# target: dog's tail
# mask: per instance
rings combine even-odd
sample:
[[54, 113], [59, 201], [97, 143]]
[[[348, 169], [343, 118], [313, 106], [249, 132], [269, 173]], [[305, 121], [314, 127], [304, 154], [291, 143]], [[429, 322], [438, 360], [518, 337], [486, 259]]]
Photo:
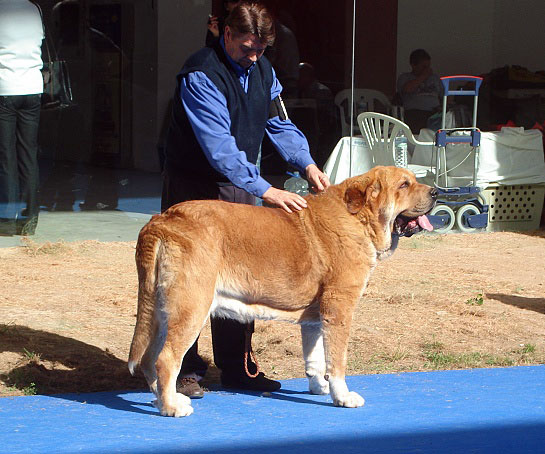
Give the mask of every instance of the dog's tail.
[[138, 290], [138, 304], [136, 325], [130, 349], [128, 365], [130, 373], [134, 375], [134, 373], [149, 345], [153, 328], [155, 313], [155, 299], [157, 275], [157, 258], [162, 242], [159, 236], [150, 229], [148, 224], [140, 233], [137, 244], [136, 251], [136, 261], [139, 285]]

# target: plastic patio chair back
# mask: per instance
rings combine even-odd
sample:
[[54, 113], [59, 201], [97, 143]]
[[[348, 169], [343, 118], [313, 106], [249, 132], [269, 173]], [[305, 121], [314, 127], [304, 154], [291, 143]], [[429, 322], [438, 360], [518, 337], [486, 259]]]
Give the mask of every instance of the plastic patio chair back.
[[400, 165], [400, 162], [407, 162], [407, 156], [401, 157], [396, 156], [395, 149], [395, 138], [399, 135], [404, 135], [409, 143], [416, 145], [430, 145], [433, 143], [421, 142], [415, 139], [408, 125], [397, 119], [390, 116], [374, 112], [365, 112], [358, 115], [357, 120], [361, 133], [366, 140], [372, 154], [375, 165], [379, 165], [405, 167], [415, 171], [418, 167], [409, 165], [405, 166]]
[[[392, 114], [394, 109], [390, 101], [386, 95], [379, 91], [371, 89], [355, 88], [354, 91], [354, 110], [357, 115], [357, 111], [356, 107], [361, 100], [369, 111], [382, 111], [387, 114]], [[349, 105], [351, 98], [351, 89], [343, 89], [335, 97], [335, 103], [339, 109], [342, 131], [342, 135], [346, 136], [350, 135], [350, 112]], [[356, 125], [353, 129], [357, 130]]]

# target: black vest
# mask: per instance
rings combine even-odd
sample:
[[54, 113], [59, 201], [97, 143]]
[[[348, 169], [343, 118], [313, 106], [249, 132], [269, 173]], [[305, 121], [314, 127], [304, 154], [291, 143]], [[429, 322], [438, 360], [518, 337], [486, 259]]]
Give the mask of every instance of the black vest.
[[229, 183], [228, 179], [213, 168], [206, 158], [195, 136], [180, 98], [180, 84], [182, 76], [195, 71], [201, 71], [208, 77], [225, 97], [231, 121], [231, 135], [235, 138], [238, 148], [245, 153], [249, 162], [256, 164], [260, 147], [264, 134], [271, 101], [272, 71], [271, 63], [264, 57], [260, 58], [249, 77], [248, 91], [246, 94], [237, 76], [219, 43], [215, 47], [202, 49], [188, 59], [178, 76], [173, 102], [173, 109], [166, 142], [166, 157], [165, 170], [175, 177], [197, 179], [204, 183]]

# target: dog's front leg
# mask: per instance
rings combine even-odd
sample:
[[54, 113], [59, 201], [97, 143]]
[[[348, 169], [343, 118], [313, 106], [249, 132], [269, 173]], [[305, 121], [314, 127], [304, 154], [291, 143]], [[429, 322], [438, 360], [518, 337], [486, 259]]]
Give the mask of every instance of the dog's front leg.
[[317, 323], [315, 324], [307, 324], [301, 325], [302, 345], [305, 362], [305, 369], [306, 375], [309, 381], [309, 391], [313, 394], [329, 394], [329, 384], [325, 379], [325, 368], [326, 370], [322, 331], [321, 324]]
[[354, 307], [361, 294], [360, 292], [342, 295], [336, 292], [324, 295], [321, 307], [326, 365], [326, 378], [329, 382], [331, 395], [333, 402], [336, 406], [349, 407], [360, 407], [364, 405], [364, 400], [358, 393], [349, 391], [346, 384], [345, 377], [349, 333]]

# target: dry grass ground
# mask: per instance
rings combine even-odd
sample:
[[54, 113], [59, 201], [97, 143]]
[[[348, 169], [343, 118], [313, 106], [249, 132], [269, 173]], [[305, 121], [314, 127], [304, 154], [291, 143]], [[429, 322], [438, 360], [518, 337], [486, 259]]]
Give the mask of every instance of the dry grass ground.
[[[519, 365], [545, 363], [545, 233], [541, 231], [530, 233], [507, 233], [420, 235], [401, 241], [399, 249], [393, 257], [377, 267], [354, 318], [349, 349], [349, 374], [355, 374]], [[137, 281], [134, 260], [134, 243], [101, 243], [97, 242], [38, 244], [28, 242], [24, 247], [0, 249], [0, 392], [0, 396], [125, 389], [146, 387], [141, 377], [133, 378], [127, 373], [126, 360], [135, 322]], [[304, 376], [299, 330], [296, 326], [273, 322], [257, 322], [253, 345], [262, 368], [269, 376], [281, 379]], [[207, 325], [203, 330], [200, 347], [204, 357], [211, 359], [210, 331]], [[218, 381], [217, 370], [211, 368], [207, 383]]]

